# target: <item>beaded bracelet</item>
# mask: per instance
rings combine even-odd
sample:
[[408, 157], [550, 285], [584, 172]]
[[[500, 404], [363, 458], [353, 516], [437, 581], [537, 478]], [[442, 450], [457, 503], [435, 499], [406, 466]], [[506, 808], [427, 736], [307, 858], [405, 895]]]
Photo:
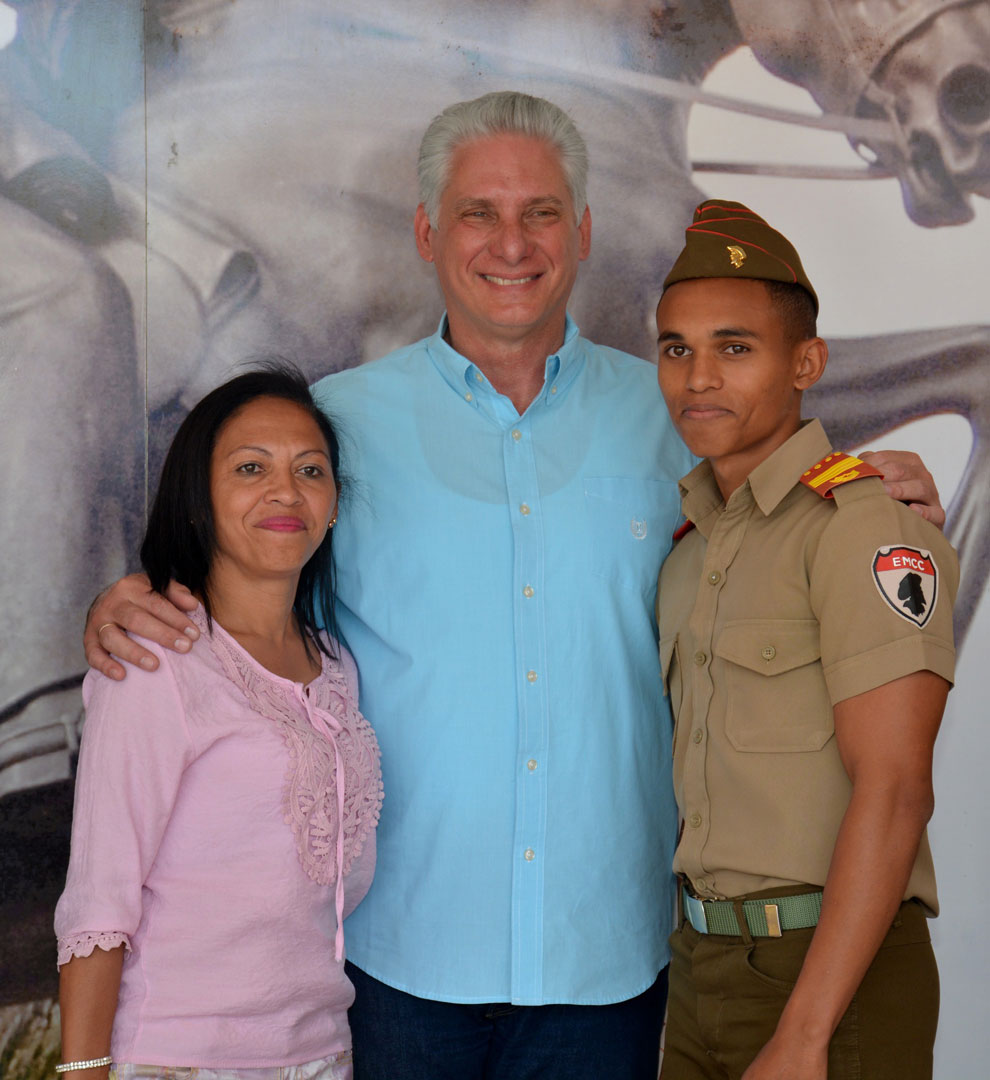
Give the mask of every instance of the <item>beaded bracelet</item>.
[[59, 1074], [70, 1071], [106, 1066], [112, 1064], [112, 1057], [108, 1055], [100, 1058], [64, 1063], [55, 1066], [55, 1072]]

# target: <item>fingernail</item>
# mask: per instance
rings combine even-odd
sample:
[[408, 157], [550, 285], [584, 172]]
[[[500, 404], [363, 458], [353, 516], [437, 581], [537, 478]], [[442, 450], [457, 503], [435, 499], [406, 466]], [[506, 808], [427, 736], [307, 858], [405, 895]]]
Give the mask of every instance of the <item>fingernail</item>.
[[186, 637], [176, 639], [174, 645], [175, 651], [184, 652], [188, 651], [191, 647], [191, 642]]
[[141, 667], [147, 670], [152, 671], [155, 667], [154, 661], [149, 657], [142, 657], [139, 662]]
[[199, 630], [194, 627], [184, 627], [184, 632], [192, 641], [198, 640], [199, 634]]

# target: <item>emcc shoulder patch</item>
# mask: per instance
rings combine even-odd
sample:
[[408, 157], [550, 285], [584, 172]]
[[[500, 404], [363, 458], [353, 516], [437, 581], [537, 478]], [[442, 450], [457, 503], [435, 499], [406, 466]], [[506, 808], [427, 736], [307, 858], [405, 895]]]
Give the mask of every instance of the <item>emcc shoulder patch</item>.
[[832, 491], [835, 487], [866, 476], [882, 477], [883, 473], [852, 455], [837, 451], [833, 451], [803, 474], [800, 478], [801, 483], [824, 498], [832, 498]]
[[872, 562], [873, 577], [881, 596], [896, 613], [915, 625], [923, 628], [936, 608], [938, 596], [938, 570], [930, 552], [905, 545], [892, 545], [877, 549]]

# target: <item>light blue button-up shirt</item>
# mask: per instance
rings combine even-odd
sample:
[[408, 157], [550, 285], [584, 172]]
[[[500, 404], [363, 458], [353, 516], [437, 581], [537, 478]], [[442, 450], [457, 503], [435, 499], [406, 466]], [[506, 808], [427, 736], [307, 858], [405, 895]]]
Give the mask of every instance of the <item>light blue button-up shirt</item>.
[[477, 367], [435, 335], [370, 364], [327, 377], [316, 385], [317, 396], [343, 429], [343, 469], [354, 481], [335, 532], [341, 629], [361, 668], [361, 707], [379, 734], [386, 796], [378, 836], [378, 869], [370, 893], [346, 924], [348, 956], [369, 975], [417, 996], [459, 1002], [611, 1004], [647, 989], [666, 962], [673, 901], [671, 865], [677, 819], [670, 778], [671, 720], [661, 690], [653, 609], [657, 574], [679, 516], [678, 479], [695, 463], [670, 424], [651, 364], [583, 340], [569, 319], [564, 345], [547, 360], [544, 388], [521, 417]]

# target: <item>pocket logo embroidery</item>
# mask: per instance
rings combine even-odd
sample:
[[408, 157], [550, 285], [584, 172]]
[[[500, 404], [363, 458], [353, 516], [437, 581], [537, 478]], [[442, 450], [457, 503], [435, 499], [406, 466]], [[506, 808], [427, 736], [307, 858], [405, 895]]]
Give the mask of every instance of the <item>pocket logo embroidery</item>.
[[937, 605], [938, 570], [928, 551], [898, 545], [877, 549], [872, 566], [874, 579], [880, 594], [895, 612], [913, 624], [923, 628]]
[[638, 540], [642, 540], [646, 538], [648, 529], [647, 523], [645, 519], [640, 519], [633, 517], [630, 523], [630, 529], [634, 538]]

